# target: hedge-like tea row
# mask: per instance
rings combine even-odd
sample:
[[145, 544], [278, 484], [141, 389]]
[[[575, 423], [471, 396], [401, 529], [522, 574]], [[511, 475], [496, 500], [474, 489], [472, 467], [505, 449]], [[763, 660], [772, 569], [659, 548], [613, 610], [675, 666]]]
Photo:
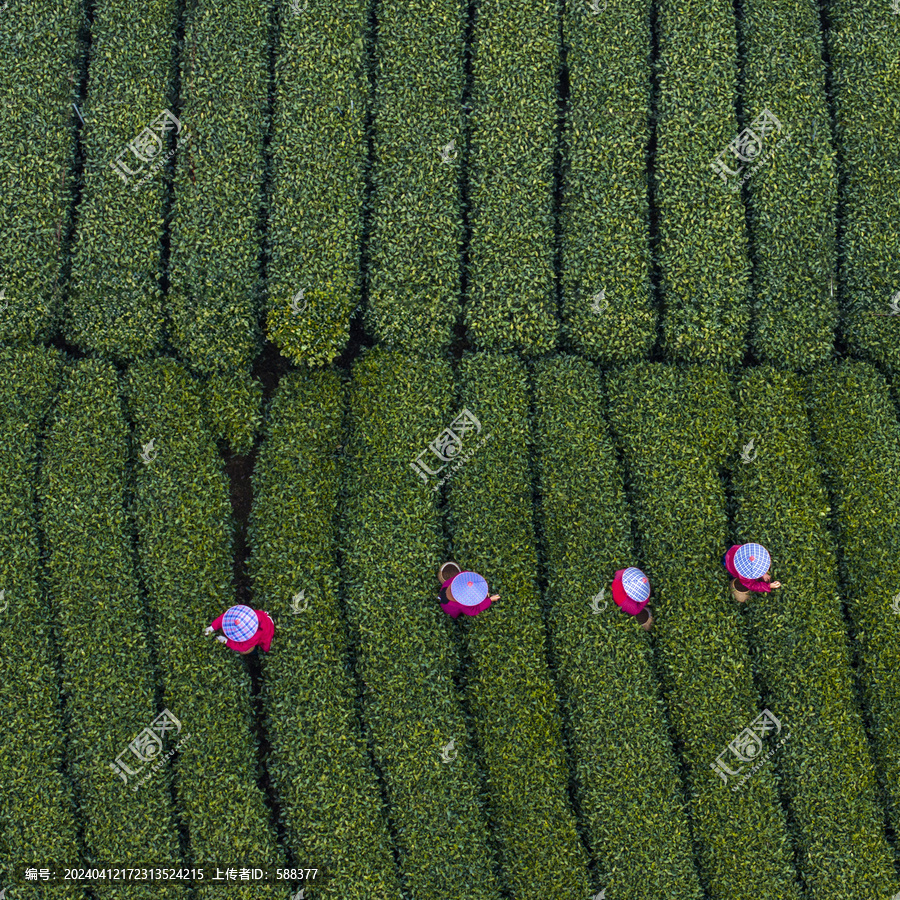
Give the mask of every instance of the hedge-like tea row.
[[423, 352], [435, 352], [450, 345], [460, 306], [461, 279], [462, 221], [459, 185], [464, 152], [461, 104], [465, 5], [457, 0], [390, 0], [379, 5], [377, 55], [373, 214], [369, 257], [370, 285], [367, 329], [381, 342]]
[[331, 876], [316, 897], [399, 900], [401, 895], [381, 799], [352, 699], [356, 689], [346, 668], [347, 636], [336, 594], [340, 579], [335, 560], [335, 516], [342, 472], [337, 453], [342, 441], [343, 396], [340, 381], [333, 371], [318, 374], [292, 373], [281, 381], [269, 407], [265, 435], [253, 477], [254, 501], [249, 531], [254, 597], [275, 616], [279, 652], [264, 657], [265, 703], [273, 755], [267, 766], [280, 800], [294, 855], [324, 868]]
[[251, 451], [262, 420], [262, 409], [263, 389], [260, 381], [244, 371], [215, 374], [203, 382], [204, 417], [211, 431], [226, 442], [233, 453], [246, 454]]
[[847, 637], [841, 610], [833, 539], [827, 527], [828, 502], [812, 448], [800, 377], [768, 367], [748, 371], [739, 383], [739, 422], [756, 447], [752, 463], [735, 462], [736, 542], [758, 541], [768, 548], [773, 558], [772, 578], [783, 585], [769, 594], [756, 594], [746, 603], [756, 665], [766, 684], [771, 707], [778, 710], [797, 739], [788, 741], [773, 761], [783, 775], [783, 789], [791, 805], [798, 841], [800, 873], [811, 896], [841, 900], [859, 900], [892, 895], [898, 888], [876, 798], [874, 768], [855, 697]]
[[465, 320], [470, 337], [480, 349], [503, 350], [518, 349], [527, 354], [543, 353], [556, 347], [558, 327], [555, 298], [553, 190], [557, 124], [557, 78], [560, 54], [556, 4], [536, 5], [525, 0], [479, 3], [473, 34], [474, 48], [469, 177], [471, 239], [469, 249], [469, 276]]
[[[136, 17], [134, 5], [122, 0], [109, 0], [96, 4], [92, 29], [89, 94], [81, 112], [86, 122], [80, 134], [85, 154], [84, 178], [63, 331], [68, 341], [79, 347], [119, 359], [139, 359], [152, 353], [162, 342], [165, 321], [164, 303], [160, 286], [164, 203], [166, 191], [164, 172], [158, 171], [144, 183], [143, 178], [170, 150], [170, 139], [182, 140], [187, 129], [174, 137], [175, 125], [163, 112], [173, 109], [172, 80], [172, 51], [179, 7], [177, 0], [152, 0]], [[140, 138], [148, 142], [140, 157], [128, 146]], [[113, 167], [118, 160], [135, 175], [119, 174]]]
[[167, 299], [171, 343], [190, 368], [201, 374], [248, 368], [260, 347], [259, 310], [261, 237], [258, 230], [261, 201], [260, 189], [235, 177], [253, 167], [262, 168], [268, 84], [268, 7], [246, 0], [221, 5], [210, 0], [188, 0], [181, 66], [181, 123], [191, 136], [179, 145], [175, 183], [175, 200], [171, 230], [170, 286]]
[[[385, 782], [406, 890], [418, 900], [443, 900], [461, 895], [480, 900], [499, 900], [500, 895], [481, 798], [476, 791], [478, 763], [452, 677], [458, 662], [450, 621], [437, 602], [437, 568], [445, 559], [434, 495], [410, 470], [410, 462], [452, 421], [452, 373], [449, 364], [377, 348], [366, 352], [355, 364], [350, 395], [350, 456], [345, 488], [347, 498], [342, 532], [350, 630], [365, 691], [364, 716], [369, 728], [375, 758]], [[444, 749], [451, 761], [442, 763]]]
[[514, 896], [587, 897], [590, 891], [586, 854], [576, 831], [576, 822], [567, 791], [570, 776], [564, 751], [556, 686], [545, 656], [545, 632], [537, 583], [537, 560], [532, 517], [531, 473], [529, 468], [528, 387], [525, 365], [514, 357], [482, 353], [464, 356], [461, 365], [461, 402], [481, 423], [481, 435], [468, 434], [464, 442], [484, 441], [455, 475], [449, 489], [453, 534], [453, 557], [463, 566], [481, 573], [500, 600], [478, 616], [460, 622], [472, 662], [468, 676], [470, 700], [491, 789], [489, 799], [502, 848], [508, 883]]
[[64, 262], [62, 244], [72, 192], [71, 175], [75, 146], [75, 124], [76, 76], [82, 49], [76, 39], [83, 15], [81, 0], [35, 0], [4, 9], [0, 48], [4, 64], [0, 84], [0, 181], [3, 185], [4, 213], [0, 220], [0, 291], [5, 291], [6, 310], [0, 310], [0, 343], [21, 345], [49, 341], [56, 332], [60, 310], [59, 280]]
[[[609, 589], [615, 571], [636, 563], [630, 532], [630, 518], [620, 472], [603, 414], [604, 403], [598, 373], [583, 359], [564, 357], [538, 363], [534, 375], [535, 434], [540, 482], [539, 522], [548, 580], [546, 621], [559, 666], [557, 675], [573, 729], [575, 765], [591, 849], [609, 878], [603, 882], [612, 895], [642, 900], [668, 896], [699, 900], [701, 893], [691, 849], [690, 832], [673, 751], [659, 707], [660, 691], [651, 667], [649, 641], [632, 617], [623, 614], [613, 602]], [[591, 600], [603, 591], [606, 604], [598, 615], [593, 612]], [[630, 797], [635, 802], [623, 806], [622, 797]]]
[[729, 545], [724, 492], [718, 470], [737, 443], [735, 411], [726, 374], [720, 367], [685, 367], [639, 364], [609, 375], [610, 420], [625, 454], [644, 559], [654, 599], [656, 646], [670, 718], [681, 745], [690, 785], [689, 809], [699, 853], [698, 868], [712, 900], [741, 896], [769, 900], [801, 900], [790, 855], [784, 813], [779, 804], [772, 770], [764, 767], [735, 792], [712, 769], [718, 757], [758, 717], [761, 706], [753, 682], [748, 650], [739, 626], [737, 605], [728, 591], [722, 556]]
[[658, 13], [660, 57], [656, 166], [656, 196], [659, 207], [659, 258], [664, 311], [662, 347], [671, 360], [737, 363], [743, 358], [750, 314], [748, 302], [749, 266], [744, 209], [740, 194], [731, 192], [710, 166], [721, 152], [734, 161], [727, 147], [741, 132], [735, 116], [737, 53], [733, 4], [703, 0], [662, 0]]
[[[38, 473], [37, 455], [45, 416], [49, 413], [60, 376], [63, 354], [54, 348], [40, 348], [20, 350], [0, 349], [0, 526], [0, 590], [5, 591], [0, 607], [9, 606], [0, 616], [0, 706], [5, 714], [0, 736], [0, 878], [7, 887], [12, 881], [13, 867], [27, 861], [51, 860], [75, 864], [80, 859], [70, 780], [62, 774], [64, 747], [52, 619], [43, 593], [35, 489]], [[30, 896], [43, 900], [86, 900], [84, 889], [73, 885], [44, 885], [31, 888]]]
[[900, 317], [891, 314], [891, 302], [900, 290], [900, 170], [896, 157], [898, 123], [900, 119], [900, 93], [896, 90], [900, 75], [900, 15], [893, 13], [894, 3], [886, 4], [878, 0], [837, 0], [829, 4], [827, 41], [835, 110], [835, 131], [842, 184], [841, 328], [850, 346], [876, 361], [900, 371]]
[[[45, 537], [47, 590], [54, 613], [63, 664], [63, 684], [67, 707], [69, 771], [74, 782], [88, 856], [84, 865], [103, 866], [127, 861], [182, 866], [169, 790], [131, 789], [140, 776], [122, 776], [111, 770], [118, 758], [138, 773], [144, 767], [127, 747], [160, 713], [155, 701], [155, 673], [150, 658], [131, 545], [131, 529], [125, 505], [131, 437], [122, 412], [117, 372], [109, 362], [88, 359], [68, 367], [45, 438], [40, 483], [41, 527]], [[186, 896], [185, 883], [174, 882], [166, 885], [136, 884], [129, 887], [129, 895], [138, 898]], [[98, 895], [111, 897], [121, 888], [98, 886]], [[168, 771], [156, 776], [161, 787], [168, 781]]]
[[281, 0], [281, 26], [275, 61], [275, 101], [271, 147], [273, 162], [269, 236], [268, 294], [266, 304], [266, 336], [293, 362], [314, 365], [328, 362], [341, 353], [348, 340], [350, 318], [360, 302], [360, 256], [367, 147], [365, 124], [368, 89], [364, 43], [368, 25], [368, 3], [363, 0], [348, 2], [305, 2], [301, 14], [294, 14], [291, 3]]
[[839, 552], [845, 583], [844, 599], [857, 639], [859, 651], [859, 677], [870, 723], [876, 769], [885, 791], [890, 820], [896, 832], [900, 825], [900, 755], [897, 751], [897, 736], [900, 732], [900, 615], [894, 615], [892, 604], [900, 591], [900, 428], [884, 377], [869, 365], [851, 361], [838, 367], [822, 367], [809, 377], [807, 387], [813, 431], [833, 498]]
[[[745, 126], [762, 139], [762, 150], [744, 169], [749, 182], [750, 234], [758, 262], [754, 277], [755, 315], [750, 340], [757, 358], [800, 370], [831, 356], [838, 303], [832, 284], [836, 266], [835, 223], [837, 180], [830, 127], [818, 9], [810, 4], [783, 0], [747, 0], [740, 26], [746, 53], [743, 103]], [[765, 109], [775, 117], [762, 128], [753, 124]], [[742, 164], [728, 152], [729, 167], [735, 169]]]
[[584, 354], [609, 364], [645, 357], [656, 338], [657, 311], [651, 304], [649, 226], [646, 167], [646, 151], [650, 136], [649, 105], [650, 77], [650, 5], [639, 0], [613, 4], [594, 16], [588, 2], [566, 3], [563, 27], [569, 77], [569, 91], [564, 145], [567, 164], [562, 185], [561, 227], [562, 237], [562, 313], [567, 342]]
[[[191, 736], [173, 764], [180, 809], [188, 830], [193, 864], [213, 865], [230, 860], [270, 860], [270, 865], [284, 865], [283, 856], [276, 844], [262, 790], [257, 781], [256, 744], [251, 732], [250, 678], [238, 655], [204, 632], [205, 627], [235, 602], [232, 586], [232, 522], [228, 488], [214, 440], [202, 421], [200, 385], [175, 361], [164, 358], [132, 366], [126, 376], [126, 402], [134, 427], [135, 477], [133, 515], [137, 528], [142, 574], [150, 606], [164, 688], [164, 703]], [[249, 884], [231, 886], [230, 893], [242, 900], [288, 896], [288, 886]], [[199, 897], [219, 896], [214, 885], [200, 886]], [[160, 778], [140, 790], [162, 790]], [[277, 631], [270, 652], [279, 652]]]

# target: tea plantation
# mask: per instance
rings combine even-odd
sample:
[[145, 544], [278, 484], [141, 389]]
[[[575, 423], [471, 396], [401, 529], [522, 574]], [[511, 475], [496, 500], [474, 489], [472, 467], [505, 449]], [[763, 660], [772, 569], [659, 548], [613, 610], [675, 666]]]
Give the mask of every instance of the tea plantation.
[[[900, 900], [900, 0], [263, 0], [9, 0], [0, 12], [0, 168], [4, 183], [0, 262], [0, 900]], [[476, 616], [449, 617], [438, 603], [438, 569], [447, 559], [482, 574], [498, 599]], [[270, 649], [240, 656], [204, 630], [235, 604], [268, 612], [276, 627]], [[767, 547], [777, 588], [737, 603], [722, 554], [748, 541]], [[650, 579], [648, 629], [612, 602], [614, 574], [633, 565]]]

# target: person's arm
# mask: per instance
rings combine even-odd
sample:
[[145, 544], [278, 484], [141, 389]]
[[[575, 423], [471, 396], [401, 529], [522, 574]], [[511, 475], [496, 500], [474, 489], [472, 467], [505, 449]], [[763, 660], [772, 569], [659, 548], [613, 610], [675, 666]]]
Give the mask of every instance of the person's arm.
[[763, 580], [744, 579], [739, 577], [739, 581], [746, 586], [747, 590], [754, 592], [771, 592], [772, 589], [769, 583]]
[[269, 652], [274, 632], [274, 624], [269, 616], [264, 611], [260, 619], [260, 638], [259, 642], [264, 652]]
[[209, 627], [214, 631], [220, 630], [224, 617], [224, 612], [216, 619], [211, 623]]

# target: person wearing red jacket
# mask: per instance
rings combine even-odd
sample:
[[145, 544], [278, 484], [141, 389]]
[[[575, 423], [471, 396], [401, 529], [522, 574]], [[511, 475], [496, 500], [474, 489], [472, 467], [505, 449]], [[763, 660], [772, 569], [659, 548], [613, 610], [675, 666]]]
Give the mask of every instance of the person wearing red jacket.
[[[740, 545], [732, 545], [723, 557], [723, 564], [727, 572], [735, 578], [737, 588], [747, 592], [767, 592], [781, 587], [781, 583], [777, 581], [772, 582], [768, 571], [772, 560], [766, 548], [756, 543], [747, 543]], [[739, 602], [746, 602], [736, 597]]]
[[446, 562], [439, 568], [439, 578], [442, 582], [439, 592], [439, 599], [442, 609], [455, 619], [461, 614], [475, 616], [490, 607], [492, 603], [500, 599], [498, 594], [488, 596], [487, 582], [475, 572], [462, 572], [456, 562]]
[[274, 624], [268, 612], [261, 610], [254, 610], [244, 605], [237, 605], [228, 609], [207, 627], [204, 634], [209, 635], [222, 628], [224, 635], [217, 636], [217, 640], [241, 655], [249, 654], [259, 645], [265, 653], [269, 651], [274, 633]]
[[650, 594], [650, 588], [647, 576], [640, 570], [635, 567], [630, 567], [615, 572], [612, 584], [612, 591], [614, 602], [627, 613], [636, 617], [638, 621], [645, 630], [649, 631], [654, 620], [650, 611], [645, 608], [648, 602]]

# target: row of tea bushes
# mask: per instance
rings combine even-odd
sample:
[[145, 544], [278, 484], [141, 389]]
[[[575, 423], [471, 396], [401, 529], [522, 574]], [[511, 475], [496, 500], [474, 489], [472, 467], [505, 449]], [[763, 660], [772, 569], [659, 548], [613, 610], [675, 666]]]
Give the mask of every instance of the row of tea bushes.
[[471, 341], [481, 350], [519, 350], [526, 354], [539, 354], [554, 349], [557, 339], [554, 215], [554, 170], [557, 141], [557, 84], [560, 56], [557, 4], [534, 4], [525, 0], [479, 2], [474, 23], [469, 158], [469, 217], [471, 232], [465, 320]]
[[546, 637], [537, 582], [538, 563], [533, 522], [528, 420], [529, 396], [526, 366], [516, 357], [487, 353], [464, 356], [460, 368], [461, 403], [480, 423], [478, 435], [467, 433], [462, 446], [473, 453], [453, 477], [449, 489], [454, 558], [462, 566], [481, 573], [500, 600], [478, 616], [458, 618], [472, 665], [467, 675], [469, 697], [490, 786], [489, 801], [501, 846], [507, 884], [514, 896], [587, 897], [590, 892], [587, 855], [579, 837], [568, 791], [570, 775], [563, 742], [557, 687], [545, 656]]
[[[900, 887], [893, 874], [891, 851], [885, 839], [881, 811], [876, 804], [874, 767], [855, 696], [848, 642], [841, 610], [833, 539], [827, 527], [828, 503], [811, 442], [800, 377], [765, 367], [748, 371], [739, 382], [738, 421], [755, 440], [756, 453], [751, 463], [736, 463], [735, 474], [737, 542], [758, 541], [770, 551], [773, 561], [772, 580], [782, 580], [782, 587], [767, 594], [754, 594], [746, 604], [755, 666], [762, 676], [772, 707], [777, 708], [787, 730], [796, 734], [773, 761], [783, 776], [783, 791], [790, 804], [796, 835], [799, 871], [810, 894], [823, 900], [858, 900], [891, 895]], [[853, 832], [851, 854], [847, 834]]]
[[[65, 749], [55, 642], [51, 635], [54, 625], [43, 591], [35, 484], [38, 476], [38, 456], [45, 419], [50, 412], [61, 375], [63, 354], [54, 348], [31, 348], [22, 350], [0, 349], [0, 520], [0, 588], [3, 592], [0, 617], [0, 704], [5, 716], [0, 734], [0, 878], [7, 887], [13, 880], [13, 869], [26, 861], [78, 862], [80, 858], [76, 816], [70, 780], [63, 772]], [[84, 888], [73, 884], [35, 884], [29, 894], [37, 900], [87, 900]]]
[[464, 4], [459, 0], [389, 0], [379, 5], [376, 52], [372, 231], [369, 249], [370, 284], [367, 328], [379, 342], [421, 352], [433, 352], [449, 346], [460, 308], [462, 231], [460, 175], [465, 159], [460, 102], [463, 86]]
[[339, 449], [343, 439], [344, 395], [337, 374], [327, 371], [316, 374], [293, 372], [281, 381], [268, 409], [265, 436], [253, 477], [254, 500], [249, 531], [255, 603], [271, 612], [278, 630], [264, 662], [266, 726], [274, 750], [267, 766], [284, 813], [289, 842], [299, 863], [323, 867], [328, 881], [313, 896], [362, 900], [374, 896], [398, 900], [401, 896], [384, 810], [353, 700], [355, 689], [348, 667], [348, 640], [337, 593], [341, 579], [336, 564], [336, 518], [342, 471]]
[[[744, 167], [749, 181], [750, 236], [758, 262], [754, 274], [755, 313], [751, 342], [756, 358], [794, 369], [804, 369], [831, 356], [838, 314], [837, 297], [832, 286], [836, 262], [835, 214], [838, 200], [834, 150], [831, 143], [829, 107], [826, 92], [819, 9], [814, 5], [773, 0], [748, 0], [739, 26], [745, 50], [743, 105], [746, 128], [763, 140], [758, 154], [752, 144], [741, 153], [754, 159]], [[729, 166], [736, 167], [742, 163], [729, 153]]]
[[262, 242], [258, 227], [262, 201], [260, 188], [247, 185], [238, 174], [262, 167], [267, 108], [269, 39], [268, 6], [241, 0], [222, 5], [208, 0], [188, 0], [185, 12], [184, 40], [181, 59], [181, 120], [191, 139], [183, 139], [178, 149], [171, 228], [171, 250], [167, 307], [170, 318], [170, 340], [178, 355], [193, 371], [204, 374], [249, 368], [260, 347], [259, 315], [261, 286], [259, 264]]
[[225, 441], [232, 453], [244, 455], [251, 452], [262, 422], [263, 387], [260, 381], [244, 371], [217, 373], [204, 380], [202, 388], [204, 419], [214, 435]]
[[4, 65], [0, 85], [0, 181], [3, 185], [4, 214], [0, 219], [0, 297], [0, 343], [22, 345], [48, 341], [55, 335], [60, 315], [60, 279], [64, 263], [63, 243], [72, 195], [72, 169], [74, 160], [76, 114], [71, 105], [77, 98], [75, 85], [84, 48], [78, 38], [83, 14], [80, 0], [33, 0], [4, 8], [0, 44]]
[[737, 765], [726, 751], [757, 720], [762, 704], [754, 686], [748, 650], [740, 626], [737, 605], [729, 593], [721, 558], [729, 546], [725, 495], [719, 472], [738, 439], [727, 373], [720, 367], [698, 366], [686, 367], [647, 363], [630, 366], [608, 375], [609, 416], [624, 455], [645, 563], [642, 567], [650, 579], [658, 662], [674, 733], [681, 747], [689, 788], [689, 806], [699, 870], [710, 900], [725, 900], [738, 896], [763, 900], [801, 900], [788, 844], [788, 833], [772, 770], [763, 768], [743, 785], [723, 781], [714, 766], [724, 753], [726, 766]]
[[[602, 411], [605, 405], [598, 373], [583, 359], [564, 357], [538, 363], [534, 376], [534, 432], [540, 484], [540, 536], [547, 574], [545, 618], [557, 661], [560, 693], [572, 724], [574, 761], [579, 787], [579, 801], [593, 853], [612, 896], [643, 900], [671, 897], [700, 900], [700, 887], [692, 855], [691, 836], [674, 753], [660, 707], [660, 693], [652, 667], [650, 640], [632, 617], [620, 611], [608, 591], [615, 571], [636, 563], [621, 472]], [[591, 597], [605, 604], [599, 613], [592, 612]]]
[[266, 328], [268, 338], [294, 363], [325, 364], [341, 353], [348, 340], [350, 319], [361, 301], [360, 255], [367, 151], [366, 114], [368, 92], [365, 45], [369, 4], [360, 0], [339, 3], [314, 0], [295, 15], [292, 4], [284, 0], [279, 3], [280, 31], [275, 60], [275, 96], [271, 146], [273, 165], [268, 244], [269, 253]]
[[349, 622], [357, 669], [365, 686], [363, 713], [371, 738], [374, 758], [383, 775], [406, 891], [420, 900], [442, 900], [462, 894], [469, 900], [499, 900], [500, 892], [482, 799], [477, 789], [479, 762], [469, 735], [453, 676], [459, 664], [449, 620], [438, 604], [436, 574], [441, 561], [443, 542], [435, 497], [410, 469], [411, 463], [451, 419], [453, 375], [449, 363], [378, 348], [366, 352], [354, 365], [349, 404], [350, 435], [342, 540]]
[[[88, 359], [68, 365], [51, 420], [45, 433], [39, 494], [46, 561], [46, 585], [60, 648], [67, 715], [68, 771], [74, 784], [87, 855], [85, 865], [104, 866], [130, 860], [138, 864], [182, 865], [169, 790], [132, 790], [136, 776], [110, 771], [120, 759], [137, 776], [150, 767], [128, 748], [157, 716], [154, 673], [134, 564], [126, 502], [131, 436], [122, 412], [117, 371], [109, 362]], [[165, 884], [133, 884], [128, 894], [141, 900], [153, 897], [184, 898], [187, 890], [183, 881]], [[100, 897], [118, 896], [119, 886], [103, 885], [93, 888]], [[157, 776], [160, 786], [167, 784], [169, 772], [164, 770]], [[149, 757], [157, 753], [154, 743], [141, 748]]]
[[900, 119], [900, 16], [894, 12], [895, 5], [881, 0], [834, 0], [828, 7], [827, 53], [830, 60], [835, 113], [835, 130], [842, 180], [842, 285], [841, 308], [842, 330], [850, 346], [874, 361], [900, 371], [900, 318], [890, 312], [900, 304], [900, 167], [897, 162], [897, 124]]
[[872, 749], [890, 820], [895, 832], [900, 828], [900, 754], [897, 746], [900, 724], [900, 616], [893, 611], [900, 606], [900, 502], [900, 426], [884, 377], [869, 364], [852, 361], [836, 367], [824, 366], [808, 378], [807, 389], [813, 432], [830, 488], [844, 585], [844, 600], [858, 646], [858, 674], [870, 727]]
[[164, 300], [159, 283], [162, 273], [163, 213], [167, 189], [164, 172], [154, 169], [188, 132], [169, 117], [174, 107], [172, 56], [180, 3], [175, 0], [153, 0], [138, 10], [126, 0], [103, 0], [95, 5], [92, 25], [89, 91], [82, 113], [86, 122], [80, 133], [86, 161], [63, 330], [68, 341], [79, 348], [121, 360], [137, 360], [152, 354], [162, 343], [165, 323]]
[[655, 174], [660, 236], [659, 255], [662, 294], [664, 306], [662, 348], [670, 360], [737, 363], [743, 358], [750, 314], [748, 302], [749, 265], [744, 207], [739, 193], [731, 192], [710, 166], [720, 153], [734, 162], [726, 147], [740, 132], [735, 114], [737, 46], [734, 6], [729, 2], [710, 3], [705, 0], [661, 0], [658, 11], [660, 83]]
[[[203, 632], [206, 626], [234, 603], [232, 580], [232, 518], [227, 481], [214, 441], [202, 420], [202, 387], [176, 361], [164, 358], [131, 366], [125, 380], [125, 397], [137, 447], [142, 448], [135, 464], [133, 516], [136, 526], [143, 582], [147, 593], [163, 685], [163, 704], [182, 724], [182, 731], [190, 736], [172, 764], [180, 812], [188, 833], [193, 865], [212, 865], [230, 860], [268, 860], [270, 865], [284, 865], [283, 855], [278, 849], [262, 790], [257, 780], [257, 747], [251, 730], [250, 679], [237, 654]], [[288, 897], [287, 885], [235, 884], [230, 893], [241, 900]], [[203, 885], [197, 893], [200, 898], [219, 896], [217, 886]], [[163, 790], [158, 778], [140, 790]]]
[[566, 45], [569, 88], [564, 146], [566, 161], [562, 186], [561, 227], [562, 249], [562, 313], [567, 342], [583, 354], [607, 364], [645, 358], [655, 340], [657, 313], [651, 303], [648, 188], [645, 169], [650, 130], [650, 5], [639, 0], [615, 3], [596, 15], [584, 1], [564, 4], [563, 39]]

